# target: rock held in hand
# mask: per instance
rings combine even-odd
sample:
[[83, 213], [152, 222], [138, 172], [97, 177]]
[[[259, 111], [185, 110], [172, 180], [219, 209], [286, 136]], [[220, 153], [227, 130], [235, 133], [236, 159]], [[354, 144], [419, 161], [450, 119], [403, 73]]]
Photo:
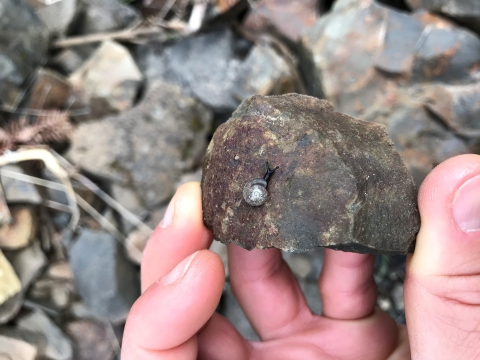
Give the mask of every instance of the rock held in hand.
[[[360, 121], [335, 111], [328, 102], [307, 96], [290, 94], [270, 97], [254, 96], [244, 101], [228, 121], [217, 129], [207, 151], [202, 180], [202, 198], [205, 224], [213, 233], [215, 238], [225, 243], [234, 243], [247, 249], [275, 247], [288, 251], [307, 251], [319, 246], [363, 253], [384, 253], [395, 254], [406, 253], [411, 247], [419, 228], [419, 215], [416, 203], [417, 190], [411, 177], [382, 125]], [[265, 160], [273, 167], [279, 167], [268, 179], [268, 200], [261, 206], [251, 206], [244, 200], [243, 191], [246, 182], [265, 175]]]

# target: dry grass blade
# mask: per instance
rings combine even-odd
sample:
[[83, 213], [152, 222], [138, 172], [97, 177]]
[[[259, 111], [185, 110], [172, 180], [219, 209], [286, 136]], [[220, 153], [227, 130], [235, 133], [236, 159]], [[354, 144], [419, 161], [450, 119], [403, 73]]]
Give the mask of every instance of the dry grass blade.
[[72, 212], [72, 218], [70, 222], [70, 226], [73, 230], [78, 223], [80, 215], [76, 204], [74, 191], [67, 172], [62, 168], [55, 157], [47, 149], [41, 148], [24, 148], [14, 152], [8, 152], [0, 156], [0, 166], [32, 160], [39, 160], [43, 162], [45, 166], [56, 178], [60, 180], [61, 184], [56, 183], [11, 171], [3, 169], [0, 169], [1, 173], [6, 176], [15, 177], [20, 180], [34, 183], [39, 185], [46, 186], [47, 182], [51, 186], [61, 186], [60, 190], [65, 192]]
[[91, 191], [96, 195], [109, 206], [117, 212], [125, 219], [146, 235], [149, 236], [153, 233], [153, 229], [152, 229], [144, 223], [135, 215], [128, 210], [102, 190], [94, 183], [86, 177], [80, 174], [76, 171], [75, 167], [59, 154], [52, 150], [51, 149], [51, 153], [56, 157], [58, 161], [68, 172], [70, 177], [78, 181]]

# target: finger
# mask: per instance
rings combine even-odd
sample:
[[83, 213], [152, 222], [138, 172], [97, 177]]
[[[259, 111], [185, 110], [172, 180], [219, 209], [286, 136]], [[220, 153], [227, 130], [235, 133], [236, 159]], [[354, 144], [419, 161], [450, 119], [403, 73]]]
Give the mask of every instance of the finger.
[[330, 249], [325, 249], [324, 261], [322, 266], [322, 270], [319, 281], [320, 294], [322, 301], [322, 315], [334, 319], [352, 320], [362, 318], [371, 314], [375, 309], [377, 291], [375, 282], [373, 277], [374, 255], [367, 255], [343, 252]]
[[222, 360], [226, 359], [231, 360], [245, 360], [249, 358], [249, 355], [252, 350], [250, 345], [230, 322], [220, 314], [215, 313], [198, 335], [198, 360]]
[[198, 250], [207, 249], [210, 245], [212, 241], [212, 237], [211, 232], [204, 227], [202, 213], [200, 183], [191, 182], [183, 185], [179, 188], [170, 203], [163, 219], [148, 242], [144, 251], [141, 268], [142, 286], [143, 292], [160, 277], [172, 270], [181, 260]]
[[407, 260], [407, 275], [405, 283], [405, 309], [413, 358], [434, 359], [452, 359], [456, 358], [471, 359], [480, 357], [480, 334], [479, 330], [480, 308], [480, 155], [463, 155], [446, 161], [433, 170], [424, 181], [419, 192], [419, 206], [422, 223], [417, 239], [415, 253]]
[[129, 314], [125, 329], [122, 353], [122, 359], [127, 360], [196, 359], [197, 353], [197, 341], [195, 335], [213, 314], [222, 294], [224, 279], [224, 269], [223, 264], [218, 255], [208, 250], [202, 250], [191, 255], [182, 261], [169, 273], [150, 286], [134, 304]]
[[306, 303], [304, 296], [291, 270], [282, 258], [280, 250], [275, 249], [247, 251], [231, 243], [228, 247], [230, 278], [232, 289], [247, 317], [261, 339], [267, 340], [286, 335], [295, 331], [312, 318], [312, 314]]

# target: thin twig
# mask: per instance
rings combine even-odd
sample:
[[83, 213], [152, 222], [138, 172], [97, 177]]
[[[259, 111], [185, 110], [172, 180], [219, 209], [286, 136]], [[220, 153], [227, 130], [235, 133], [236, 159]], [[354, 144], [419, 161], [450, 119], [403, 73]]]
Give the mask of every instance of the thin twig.
[[84, 199], [76, 193], [75, 195], [78, 205], [97, 221], [100, 225], [117, 238], [125, 241], [125, 236], [109, 221]]
[[[49, 171], [60, 180], [61, 184], [56, 184], [64, 187], [60, 190], [65, 192], [67, 196], [67, 199], [72, 210], [72, 218], [70, 222], [70, 227], [74, 230], [80, 217], [79, 211], [76, 206], [74, 191], [67, 173], [60, 165], [56, 158], [47, 149], [41, 148], [24, 148], [13, 152], [7, 152], [0, 156], [0, 166], [31, 160], [41, 160]], [[10, 175], [10, 177], [15, 176], [19, 179], [27, 179], [33, 182], [43, 180], [33, 177], [4, 169], [1, 169], [2, 174]]]
[[168, 0], [168, 2], [162, 7], [161, 11], [158, 16], [159, 19], [162, 20], [166, 17], [168, 13], [174, 4], [175, 4], [176, 0]]
[[108, 40], [112, 40], [129, 41], [134, 40], [138, 37], [143, 36], [157, 34], [161, 33], [163, 30], [159, 28], [141, 28], [135, 29], [129, 28], [129, 29], [113, 32], [94, 34], [87, 35], [83, 36], [73, 37], [62, 39], [56, 41], [51, 44], [51, 48], [55, 49], [71, 47], [100, 42]]
[[[0, 105], [0, 111], [20, 115], [43, 116], [49, 115], [47, 114], [53, 110], [44, 110], [26, 109], [22, 109], [14, 108], [10, 106], [6, 105], [2, 104], [4, 105]], [[69, 114], [72, 116], [76, 116], [87, 115], [90, 113], [90, 109], [86, 108], [70, 110], [68, 110]]]

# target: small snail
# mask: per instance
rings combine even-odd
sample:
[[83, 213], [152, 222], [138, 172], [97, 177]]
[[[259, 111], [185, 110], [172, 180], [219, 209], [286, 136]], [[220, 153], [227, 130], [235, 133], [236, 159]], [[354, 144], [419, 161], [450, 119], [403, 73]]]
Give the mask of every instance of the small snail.
[[243, 191], [243, 195], [244, 199], [249, 205], [254, 206], [259, 206], [263, 205], [266, 201], [268, 197], [267, 187], [267, 183], [271, 176], [278, 168], [278, 166], [273, 169], [269, 168], [268, 161], [266, 161], [266, 172], [263, 178], [258, 178], [248, 181], [245, 185]]

